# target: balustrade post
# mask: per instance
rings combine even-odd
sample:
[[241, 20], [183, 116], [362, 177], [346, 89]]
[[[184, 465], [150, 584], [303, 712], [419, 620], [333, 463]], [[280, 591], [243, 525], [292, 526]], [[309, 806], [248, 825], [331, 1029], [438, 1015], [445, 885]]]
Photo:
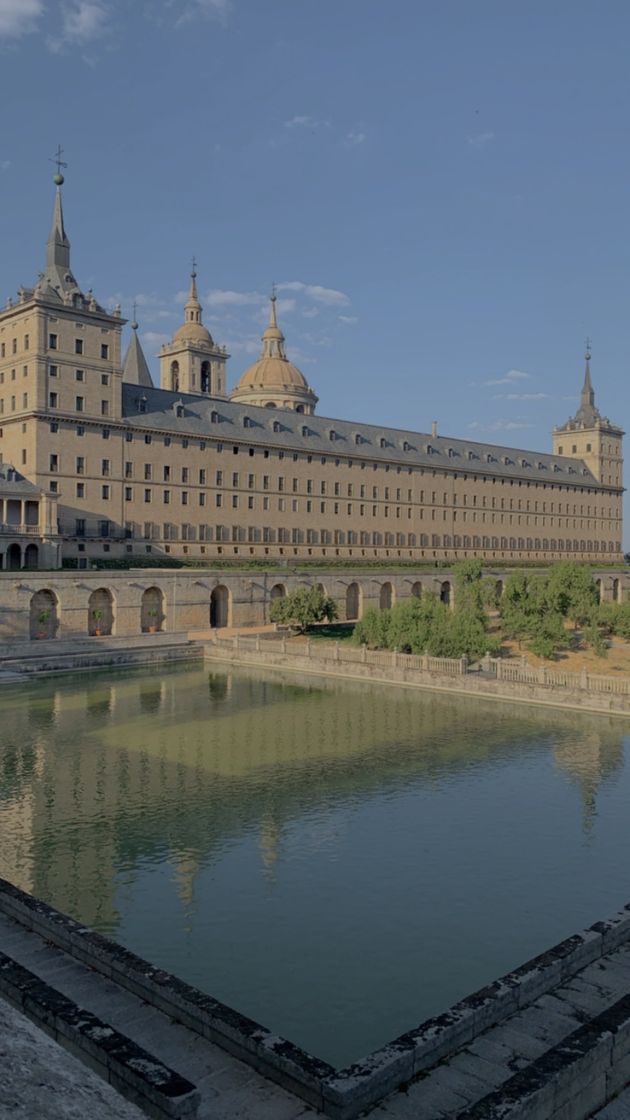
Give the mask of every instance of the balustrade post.
[[367, 661], [367, 646], [364, 642], [361, 647], [361, 661], [364, 663], [368, 662]]
[[282, 654], [286, 654], [286, 638], [284, 635], [281, 640], [281, 650]]
[[306, 638], [305, 642], [306, 656], [310, 658], [311, 654], [311, 640], [310, 638]]
[[491, 666], [491, 661], [490, 652], [486, 651], [481, 661], [482, 671], [486, 672], [490, 672]]
[[339, 661], [340, 657], [339, 656], [340, 651], [339, 648], [340, 644], [339, 641], [335, 641], [334, 659], [335, 661]]
[[392, 652], [392, 667], [395, 669], [397, 666], [397, 651], [395, 648]]
[[541, 685], [546, 685], [547, 681], [547, 670], [544, 666], [540, 666], [538, 670], [538, 683], [543, 684]]
[[581, 690], [588, 690], [589, 683], [587, 670], [583, 667], [580, 674], [579, 686]]
[[429, 672], [429, 656], [428, 651], [425, 650], [424, 654], [422, 656], [422, 672]]
[[460, 658], [460, 675], [466, 675], [468, 671], [468, 659], [466, 655], [465, 655]]

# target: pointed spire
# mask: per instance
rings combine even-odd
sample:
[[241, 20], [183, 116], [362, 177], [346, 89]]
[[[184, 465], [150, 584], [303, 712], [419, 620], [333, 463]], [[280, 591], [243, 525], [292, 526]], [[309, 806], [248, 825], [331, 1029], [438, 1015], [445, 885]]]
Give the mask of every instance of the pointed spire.
[[149, 368], [138, 337], [138, 324], [136, 320], [136, 306], [134, 302], [133, 320], [131, 324], [132, 334], [123, 362], [123, 382], [153, 388], [153, 383]]
[[284, 336], [277, 322], [276, 305], [277, 299], [275, 285], [273, 285], [270, 300], [270, 304], [269, 323], [262, 337], [263, 346], [261, 353], [261, 358], [280, 358], [287, 361], [284, 346]]
[[60, 146], [53, 161], [57, 166], [57, 173], [52, 177], [56, 187], [51, 228], [46, 247], [46, 265], [42, 280], [62, 295], [77, 290], [77, 285], [70, 268], [70, 243], [66, 233], [64, 224], [61, 188], [64, 182], [64, 177], [60, 169], [67, 165], [61, 160], [62, 150]]
[[581, 395], [581, 402], [582, 406], [589, 405], [592, 407], [594, 406], [594, 392], [592, 386], [590, 370], [591, 348], [590, 341], [587, 337], [586, 343], [585, 362], [585, 373], [584, 382]]
[[198, 298], [196, 279], [197, 275], [196, 270], [196, 260], [194, 256], [192, 260], [191, 279], [188, 299], [185, 305], [185, 321], [193, 323], [202, 323], [202, 308]]
[[599, 411], [595, 404], [595, 396], [592, 384], [590, 371], [591, 349], [590, 339], [586, 340], [584, 385], [581, 391], [580, 405], [575, 415], [570, 422], [582, 427], [592, 427], [597, 420], [601, 419]]

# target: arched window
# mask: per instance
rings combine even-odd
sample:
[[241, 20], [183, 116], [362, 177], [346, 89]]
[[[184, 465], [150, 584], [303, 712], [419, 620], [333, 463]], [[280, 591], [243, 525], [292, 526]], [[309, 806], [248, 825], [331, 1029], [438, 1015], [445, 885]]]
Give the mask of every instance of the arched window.
[[211, 391], [211, 363], [207, 360], [202, 362], [201, 369], [201, 391], [208, 393]]
[[179, 392], [179, 363], [176, 361], [172, 361], [170, 368], [170, 386], [172, 392]]

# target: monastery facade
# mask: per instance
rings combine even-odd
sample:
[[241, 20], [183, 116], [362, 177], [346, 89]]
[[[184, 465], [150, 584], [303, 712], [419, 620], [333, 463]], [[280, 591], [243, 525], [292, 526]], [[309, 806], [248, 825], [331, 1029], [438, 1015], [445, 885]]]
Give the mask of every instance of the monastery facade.
[[69, 559], [86, 568], [94, 558], [155, 559], [166, 556], [193, 560], [269, 558], [298, 563], [311, 559], [452, 561], [476, 555], [492, 562], [575, 558], [600, 564], [622, 559], [622, 430], [600, 414], [595, 404], [588, 350], [580, 405], [574, 417], [553, 431], [551, 455], [437, 435], [394, 429], [316, 416], [318, 398], [302, 373], [287, 357], [273, 295], [259, 360], [244, 372], [230, 393], [226, 377], [228, 355], [205, 327], [193, 269], [183, 323], [159, 353], [160, 387], [155, 387], [133, 322], [124, 360], [120, 349], [124, 320], [119, 309], [105, 310], [90, 291], [83, 293], [72, 273], [61, 199], [62, 174], [57, 173], [52, 227], [46, 250], [46, 265], [33, 288], [21, 288], [0, 314], [0, 561], [3, 568], [51, 568]]

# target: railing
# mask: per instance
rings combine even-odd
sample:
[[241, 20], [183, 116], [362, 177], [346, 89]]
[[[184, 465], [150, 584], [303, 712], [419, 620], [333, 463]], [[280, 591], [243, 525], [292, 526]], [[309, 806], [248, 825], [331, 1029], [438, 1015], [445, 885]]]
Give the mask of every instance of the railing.
[[[238, 651], [273, 652], [279, 648], [282, 654], [292, 653], [317, 660], [341, 663], [362, 663], [385, 669], [414, 670], [418, 672], [451, 676], [464, 676], [472, 671], [466, 657], [454, 659], [402, 653], [388, 650], [370, 650], [366, 646], [356, 647], [343, 642], [305, 639], [304, 643], [288, 643], [285, 636], [271, 638], [241, 635], [222, 637], [215, 632], [213, 636], [216, 646]], [[483, 674], [510, 683], [630, 696], [630, 678], [607, 677], [586, 672], [576, 673], [544, 667], [533, 667], [523, 660], [519, 662], [491, 657], [487, 654], [479, 664]], [[476, 668], [472, 675], [479, 676]]]
[[42, 534], [39, 525], [21, 524], [14, 524], [2, 523], [0, 526], [0, 535], [22, 536], [26, 535], [31, 536], [41, 536]]

